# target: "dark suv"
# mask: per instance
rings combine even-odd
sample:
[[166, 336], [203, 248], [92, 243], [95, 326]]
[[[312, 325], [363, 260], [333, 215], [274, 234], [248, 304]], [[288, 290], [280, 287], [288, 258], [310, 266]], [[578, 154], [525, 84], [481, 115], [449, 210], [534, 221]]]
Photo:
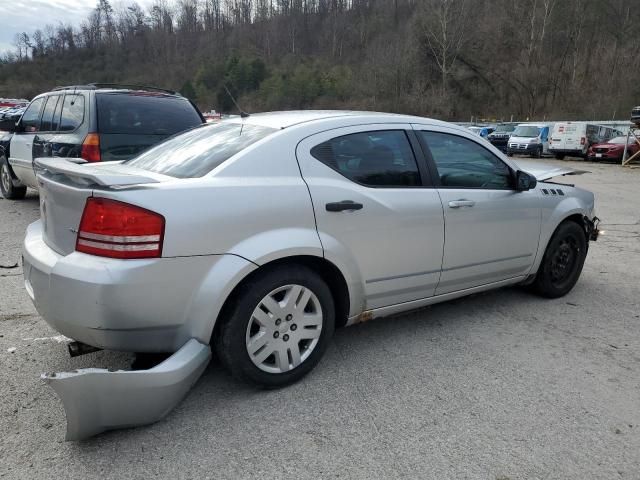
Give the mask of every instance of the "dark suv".
[[507, 153], [507, 144], [510, 137], [517, 125], [516, 123], [502, 123], [497, 125], [496, 129], [488, 135], [487, 139], [497, 148], [503, 152]]
[[90, 84], [79, 86], [61, 87], [35, 97], [12, 129], [12, 135], [0, 135], [0, 186], [4, 198], [23, 198], [26, 192], [26, 187], [37, 188], [36, 174], [33, 167], [33, 159], [40, 157], [60, 157], [81, 158], [89, 162], [127, 160], [170, 136], [203, 123], [204, 119], [194, 104], [176, 92], [148, 87], [105, 84]]

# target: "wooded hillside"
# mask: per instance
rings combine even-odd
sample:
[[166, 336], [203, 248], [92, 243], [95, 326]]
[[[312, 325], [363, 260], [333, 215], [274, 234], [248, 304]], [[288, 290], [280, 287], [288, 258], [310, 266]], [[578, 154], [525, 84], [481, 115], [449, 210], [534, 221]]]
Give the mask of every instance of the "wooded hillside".
[[92, 14], [80, 25], [45, 26], [26, 33], [16, 36], [16, 50], [0, 60], [0, 96], [29, 97], [58, 85], [98, 81], [155, 85], [179, 90], [196, 101], [202, 109], [215, 108], [230, 112], [234, 108], [223, 89], [225, 83], [247, 111], [301, 108], [349, 108], [413, 113], [467, 121], [472, 115], [490, 118], [628, 118], [631, 107], [640, 102], [640, 5], [627, 0], [158, 0], [147, 10], [133, 2], [115, 10], [108, 0], [100, 0]]

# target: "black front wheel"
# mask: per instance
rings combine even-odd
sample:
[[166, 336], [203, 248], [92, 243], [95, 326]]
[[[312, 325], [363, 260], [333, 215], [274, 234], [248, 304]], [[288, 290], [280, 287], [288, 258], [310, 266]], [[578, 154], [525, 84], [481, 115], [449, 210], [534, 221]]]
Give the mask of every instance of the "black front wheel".
[[559, 226], [550, 241], [544, 255], [533, 285], [535, 291], [542, 296], [549, 298], [556, 298], [561, 297], [569, 293], [578, 281], [585, 261], [588, 247], [586, 235], [582, 227], [573, 221], [566, 221]]
[[15, 186], [13, 183], [12, 175], [8, 161], [5, 156], [0, 156], [0, 191], [4, 198], [13, 200], [22, 199], [25, 197], [27, 189], [25, 186]]

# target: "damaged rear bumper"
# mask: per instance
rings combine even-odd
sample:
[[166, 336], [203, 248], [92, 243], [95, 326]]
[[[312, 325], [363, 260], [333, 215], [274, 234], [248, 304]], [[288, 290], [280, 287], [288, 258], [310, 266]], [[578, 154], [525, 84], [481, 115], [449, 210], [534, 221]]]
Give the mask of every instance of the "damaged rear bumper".
[[148, 370], [114, 371], [93, 368], [61, 373], [42, 374], [42, 379], [53, 388], [62, 400], [67, 419], [66, 440], [81, 440], [107, 430], [144, 425], [156, 422], [162, 418], [178, 404], [202, 374], [211, 357], [210, 347], [192, 339], [180, 349], [160, 364]]

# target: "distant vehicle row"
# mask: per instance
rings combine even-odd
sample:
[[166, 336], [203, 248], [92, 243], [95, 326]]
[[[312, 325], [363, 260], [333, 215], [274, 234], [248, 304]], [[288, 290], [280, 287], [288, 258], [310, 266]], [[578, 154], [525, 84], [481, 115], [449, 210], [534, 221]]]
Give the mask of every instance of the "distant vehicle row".
[[583, 122], [560, 122], [556, 123], [505, 123], [494, 126], [473, 126], [468, 128], [478, 135], [484, 137], [497, 148], [510, 156], [514, 154], [524, 154], [539, 158], [545, 155], [553, 155], [558, 159], [563, 159], [567, 156], [601, 158], [589, 155], [591, 148], [607, 142], [615, 138], [623, 136], [622, 132], [611, 127]]

